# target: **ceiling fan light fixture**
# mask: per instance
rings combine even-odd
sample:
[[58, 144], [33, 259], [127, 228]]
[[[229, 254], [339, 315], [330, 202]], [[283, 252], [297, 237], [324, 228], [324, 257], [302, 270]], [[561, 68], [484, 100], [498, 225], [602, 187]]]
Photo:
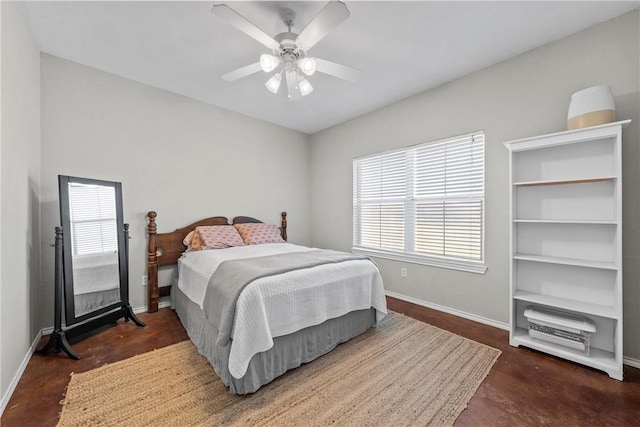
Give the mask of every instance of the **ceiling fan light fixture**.
[[280, 64], [281, 60], [277, 57], [273, 55], [266, 54], [262, 54], [260, 57], [260, 65], [263, 71], [267, 73], [272, 71]]
[[272, 76], [265, 84], [265, 85], [269, 91], [275, 94], [277, 94], [278, 91], [281, 84], [282, 78], [281, 74], [277, 73]]
[[310, 76], [314, 74], [316, 70], [317, 66], [317, 65], [316, 61], [312, 58], [303, 58], [298, 60], [298, 65], [302, 72], [308, 76]]
[[305, 96], [311, 93], [314, 89], [313, 87], [308, 80], [304, 79], [302, 79], [302, 80], [298, 82], [298, 87], [302, 96]]

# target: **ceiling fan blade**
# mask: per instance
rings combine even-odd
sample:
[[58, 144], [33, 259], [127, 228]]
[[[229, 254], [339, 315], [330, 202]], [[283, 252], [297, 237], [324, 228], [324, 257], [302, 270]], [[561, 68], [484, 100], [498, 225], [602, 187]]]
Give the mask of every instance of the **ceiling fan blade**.
[[358, 80], [362, 71], [356, 69], [333, 62], [317, 58], [314, 58], [316, 65], [316, 71], [331, 75], [335, 77], [354, 82]]
[[350, 16], [350, 13], [345, 4], [340, 1], [329, 1], [325, 7], [320, 11], [312, 21], [300, 34], [296, 40], [297, 46], [304, 50], [309, 49]]
[[223, 19], [236, 28], [259, 42], [270, 49], [279, 49], [279, 43], [241, 15], [225, 4], [220, 4], [218, 5], [213, 5], [211, 12], [220, 18]]
[[244, 77], [248, 76], [262, 70], [261, 66], [259, 62], [258, 62], [240, 68], [220, 76], [226, 81], [232, 82]]
[[290, 100], [298, 100], [302, 98], [302, 96], [298, 86], [298, 73], [291, 71], [286, 71], [285, 73], [286, 77], [288, 96]]

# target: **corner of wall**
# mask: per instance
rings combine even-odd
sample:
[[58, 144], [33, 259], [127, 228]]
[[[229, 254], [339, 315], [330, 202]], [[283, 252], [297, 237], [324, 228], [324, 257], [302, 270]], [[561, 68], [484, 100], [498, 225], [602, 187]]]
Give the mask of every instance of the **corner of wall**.
[[0, 235], [0, 337], [0, 413], [3, 411], [32, 353], [32, 349], [40, 335], [36, 319], [39, 310], [40, 272], [40, 175], [41, 105], [40, 82], [40, 52], [27, 21], [23, 2], [0, 2], [0, 27], [1, 57], [0, 90], [2, 94], [0, 112]]

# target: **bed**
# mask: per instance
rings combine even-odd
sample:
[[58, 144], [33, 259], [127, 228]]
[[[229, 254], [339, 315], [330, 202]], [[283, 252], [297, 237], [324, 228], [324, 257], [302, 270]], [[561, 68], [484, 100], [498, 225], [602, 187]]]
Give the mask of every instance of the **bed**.
[[120, 281], [118, 252], [103, 252], [103, 253], [83, 255], [77, 255], [73, 257], [74, 310], [77, 318], [81, 316], [120, 301]]
[[[172, 308], [176, 311], [190, 338], [201, 354], [207, 358], [220, 378], [233, 394], [252, 393], [287, 371], [314, 360], [337, 346], [375, 326], [386, 314], [386, 303], [380, 274], [375, 264], [365, 257], [334, 251], [328, 251], [295, 245], [287, 242], [287, 215], [283, 211], [277, 238], [272, 236], [263, 240], [250, 230], [269, 230], [269, 225], [250, 217], [235, 217], [232, 222], [221, 216], [207, 218], [168, 233], [157, 233], [156, 212], [152, 211], [148, 213], [148, 272], [149, 312], [157, 311], [159, 297], [170, 295]], [[242, 236], [241, 243], [236, 246], [221, 245], [219, 249], [193, 251], [188, 239], [193, 239], [193, 247], [201, 246], [208, 232], [223, 236], [229, 229], [238, 231]], [[177, 265], [179, 273], [170, 286], [158, 287], [158, 268]]]

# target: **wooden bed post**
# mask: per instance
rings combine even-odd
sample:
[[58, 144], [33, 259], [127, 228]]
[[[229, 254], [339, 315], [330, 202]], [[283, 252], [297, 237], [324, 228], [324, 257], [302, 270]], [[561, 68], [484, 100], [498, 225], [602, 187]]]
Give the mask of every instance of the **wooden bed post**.
[[282, 212], [281, 215], [282, 220], [281, 221], [281, 235], [284, 240], [287, 241], [287, 221], [286, 216], [287, 218], [287, 212]]
[[156, 236], [157, 232], [155, 220], [157, 215], [155, 211], [149, 211], [147, 216], [149, 221], [147, 228], [148, 238], [148, 251], [147, 274], [148, 298], [148, 313], [158, 312], [158, 302], [159, 298], [158, 283], [157, 241]]

